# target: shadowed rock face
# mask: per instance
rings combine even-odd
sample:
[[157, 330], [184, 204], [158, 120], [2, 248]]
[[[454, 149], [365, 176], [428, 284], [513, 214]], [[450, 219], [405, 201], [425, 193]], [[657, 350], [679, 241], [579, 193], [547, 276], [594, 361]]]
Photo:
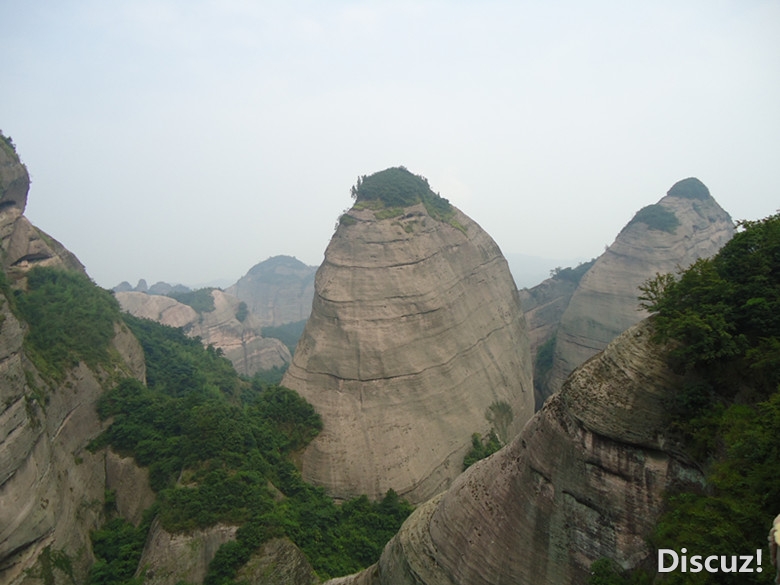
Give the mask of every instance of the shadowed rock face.
[[303, 454], [303, 478], [323, 487], [335, 497], [344, 498], [364, 493], [375, 499], [391, 489], [417, 503], [445, 489], [460, 472], [472, 433], [490, 430], [484, 413], [494, 401], [510, 403], [518, 427], [530, 418], [533, 408], [528, 341], [518, 298], [507, 264], [495, 242], [474, 222], [456, 209], [449, 222], [433, 219], [422, 203], [399, 209], [387, 219], [376, 219], [383, 214], [357, 204], [342, 220], [325, 253], [325, 261], [317, 272], [312, 312], [283, 383], [303, 395], [323, 417], [324, 429]]
[[730, 217], [710, 195], [708, 190], [698, 179], [690, 178], [676, 183], [659, 203], [640, 210], [618, 236], [615, 241], [584, 275], [561, 317], [557, 335], [552, 369], [546, 391], [541, 400], [559, 389], [568, 375], [579, 365], [602, 349], [620, 333], [647, 316], [638, 306], [639, 286], [658, 273], [675, 272], [678, 267], [685, 268], [700, 258], [713, 256], [734, 234], [734, 226]]
[[583, 584], [587, 581], [590, 564], [601, 557], [612, 557], [625, 569], [636, 567], [651, 554], [646, 541], [662, 509], [664, 490], [672, 484], [701, 483], [704, 478], [676, 458], [665, 436], [666, 405], [681, 380], [668, 367], [661, 349], [651, 343], [652, 323], [645, 321], [625, 332], [597, 356], [576, 370], [557, 394], [550, 398], [512, 443], [488, 459], [478, 462], [458, 478], [447, 492], [418, 507], [386, 547], [378, 564], [338, 583], [385, 585], [498, 585], [524, 583], [543, 585]]

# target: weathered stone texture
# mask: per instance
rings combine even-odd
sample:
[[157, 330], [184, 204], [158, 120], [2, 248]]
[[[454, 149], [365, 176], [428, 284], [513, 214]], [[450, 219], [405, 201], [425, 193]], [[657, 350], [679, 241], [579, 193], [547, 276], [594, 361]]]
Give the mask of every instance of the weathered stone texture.
[[355, 220], [341, 223], [327, 248], [324, 262], [317, 273], [312, 313], [283, 384], [301, 393], [323, 416], [324, 429], [303, 454], [303, 473], [306, 480], [324, 486], [334, 497], [345, 498], [364, 493], [378, 499], [390, 488], [417, 503], [445, 489], [461, 470], [463, 458], [470, 445], [471, 434], [490, 430], [484, 411], [498, 400], [511, 404], [518, 427], [532, 416], [533, 406], [528, 339], [516, 289], [506, 263], [497, 245], [477, 224], [457, 210], [452, 224], [434, 220], [420, 204], [406, 208], [401, 216], [379, 220], [370, 209], [351, 209], [349, 215]]
[[139, 292], [117, 292], [115, 295], [123, 310], [137, 317], [149, 319], [174, 327], [181, 327], [188, 336], [200, 338], [205, 345], [211, 345], [222, 350], [238, 372], [250, 376], [259, 371], [283, 366], [291, 361], [290, 352], [282, 342], [276, 339], [261, 337], [261, 323], [250, 311], [242, 322], [237, 317], [240, 300], [215, 288], [211, 293], [215, 307], [213, 311], [201, 313], [196, 312], [193, 308], [170, 297]]
[[[557, 334], [554, 360], [545, 398], [559, 389], [568, 375], [578, 366], [601, 350], [620, 333], [647, 316], [646, 312], [639, 309], [639, 286], [658, 273], [674, 272], [680, 267], [685, 268], [700, 258], [713, 256], [734, 234], [734, 226], [730, 217], [709, 194], [705, 186], [696, 179], [687, 179], [677, 183], [657, 205], [674, 214], [680, 224], [671, 231], [652, 228], [642, 221], [632, 221], [620, 232], [615, 241], [595, 263], [582, 278], [562, 316]], [[678, 196], [678, 186], [694, 184], [700, 188], [704, 198], [690, 198]]]
[[646, 541], [662, 509], [664, 489], [673, 484], [702, 483], [701, 475], [678, 459], [666, 435], [665, 406], [680, 381], [667, 365], [661, 350], [650, 343], [651, 324], [645, 321], [624, 333], [600, 354], [583, 365], [568, 379], [561, 392], [551, 397], [512, 443], [491, 457], [475, 464], [457, 479], [447, 492], [419, 507], [387, 545], [378, 564], [359, 575], [337, 581], [342, 584], [403, 585], [504, 585], [527, 582], [542, 585], [573, 585], [587, 582], [590, 564], [601, 557], [613, 558], [625, 569], [636, 567], [652, 554]]

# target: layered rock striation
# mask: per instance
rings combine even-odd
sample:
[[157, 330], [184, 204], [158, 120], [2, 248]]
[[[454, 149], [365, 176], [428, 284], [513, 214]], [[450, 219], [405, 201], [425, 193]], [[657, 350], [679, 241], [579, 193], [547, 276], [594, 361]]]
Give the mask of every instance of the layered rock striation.
[[601, 350], [620, 333], [647, 316], [638, 305], [639, 286], [658, 273], [669, 273], [688, 266], [700, 258], [713, 256], [734, 234], [734, 224], [730, 217], [711, 196], [705, 185], [694, 177], [677, 182], [658, 203], [644, 208], [625, 226], [613, 243], [583, 276], [561, 316], [556, 336], [553, 362], [546, 387], [540, 396], [540, 402], [559, 389], [568, 375], [578, 366]]
[[521, 583], [544, 585], [582, 584], [588, 580], [591, 562], [603, 557], [612, 558], [626, 570], [647, 562], [651, 552], [646, 541], [662, 510], [664, 491], [671, 486], [703, 484], [703, 476], [679, 457], [667, 434], [666, 407], [682, 380], [668, 366], [663, 348], [651, 343], [652, 321], [644, 321], [622, 334], [603, 351], [572, 374], [559, 393], [555, 394], [506, 448], [467, 469], [446, 492], [419, 507], [387, 545], [378, 564], [359, 574], [332, 583], [376, 585], [491, 585]]
[[[514, 283], [498, 246], [477, 224], [444, 200], [435, 199], [446, 213], [417, 198], [393, 206], [357, 195], [357, 204], [344, 215], [326, 251], [324, 261], [317, 273], [312, 312], [282, 384], [301, 393], [323, 417], [324, 429], [302, 455], [303, 478], [321, 486], [338, 499], [364, 494], [378, 499], [390, 488], [414, 502], [420, 502], [445, 489], [461, 470], [472, 432], [486, 433], [491, 428], [485, 413], [494, 402], [510, 404], [517, 428], [530, 418], [533, 411], [530, 358], [525, 324]], [[402, 173], [402, 181], [414, 176], [403, 169], [389, 169], [365, 179], [363, 185], [392, 172]], [[421, 189], [432, 196], [426, 181]]]
[[[81, 363], [66, 372], [61, 382], [42, 376], [27, 354], [23, 340], [29, 327], [12, 310], [11, 288], [24, 288], [25, 274], [33, 266], [39, 265], [83, 272], [83, 267], [74, 256], [54, 240], [34, 227], [23, 215], [30, 179], [9, 141], [0, 136], [0, 246], [2, 250], [3, 287], [0, 293], [0, 582], [10, 584], [83, 582], [93, 560], [89, 535], [104, 519], [103, 506], [106, 486], [112, 472], [107, 466], [105, 451], [92, 454], [86, 445], [104, 429], [95, 409], [96, 400], [114, 375], [131, 375], [144, 380], [145, 368], [142, 350], [137, 341], [123, 325], [115, 324], [111, 352], [115, 357], [111, 365], [93, 370]], [[67, 573], [56, 566], [67, 568]]]
[[291, 361], [290, 350], [278, 339], [261, 337], [261, 322], [235, 297], [213, 288], [209, 293], [213, 301], [213, 310], [199, 312], [190, 306], [170, 297], [139, 292], [116, 292], [115, 295], [123, 310], [137, 317], [153, 320], [166, 325], [182, 328], [188, 336], [200, 338], [205, 346], [211, 345], [222, 350], [238, 372], [250, 376], [259, 371], [283, 367]]

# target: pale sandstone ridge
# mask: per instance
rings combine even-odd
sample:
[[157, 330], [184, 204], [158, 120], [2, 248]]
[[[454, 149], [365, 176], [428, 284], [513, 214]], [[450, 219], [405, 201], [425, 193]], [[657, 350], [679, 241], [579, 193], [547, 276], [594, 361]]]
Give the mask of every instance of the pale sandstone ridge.
[[378, 499], [390, 488], [417, 504], [444, 489], [460, 472], [473, 432], [485, 433], [491, 428], [484, 413], [492, 403], [500, 401], [510, 404], [518, 427], [530, 418], [533, 411], [530, 359], [524, 321], [517, 294], [508, 266], [495, 242], [478, 225], [454, 207], [451, 221], [434, 220], [421, 202], [396, 211], [387, 218], [358, 203], [344, 217], [327, 247], [323, 264], [317, 272], [312, 312], [283, 383], [303, 395], [323, 417], [324, 429], [302, 455], [303, 478], [325, 488], [334, 497], [345, 498], [364, 493]]
[[625, 570], [653, 561], [647, 539], [663, 508], [663, 492], [672, 485], [702, 484], [703, 477], [678, 457], [666, 434], [666, 406], [682, 380], [668, 367], [663, 350], [651, 342], [652, 321], [644, 321], [622, 334], [601, 353], [575, 371], [557, 394], [550, 398], [512, 443], [491, 457], [472, 466], [445, 493], [419, 507], [387, 545], [378, 564], [357, 575], [332, 582], [347, 585], [491, 585], [525, 583], [540, 585], [573, 585], [587, 582], [591, 562], [603, 557], [613, 558]]
[[[113, 348], [117, 359], [110, 371], [93, 371], [82, 364], [68, 372], [63, 383], [54, 385], [41, 377], [25, 353], [23, 343], [27, 325], [19, 321], [10, 309], [10, 301], [0, 292], [0, 584], [68, 583], [72, 577], [52, 568], [52, 560], [67, 554], [75, 582], [83, 582], [93, 560], [89, 532], [99, 527], [104, 518], [103, 505], [107, 479], [106, 452], [91, 453], [86, 447], [104, 428], [96, 413], [95, 404], [104, 387], [117, 372], [143, 380], [146, 374], [141, 346], [124, 326], [116, 324]], [[4, 271], [10, 287], [22, 286], [25, 273], [31, 266], [44, 265], [83, 272], [83, 267], [70, 252], [31, 225], [23, 215], [29, 184], [28, 173], [8, 143], [0, 139], [0, 243]], [[40, 563], [40, 557], [45, 551], [50, 563]]]
[[559, 389], [568, 375], [579, 365], [602, 349], [620, 333], [647, 316], [646, 312], [639, 310], [639, 286], [658, 273], [674, 272], [680, 267], [685, 268], [700, 258], [713, 256], [734, 234], [734, 224], [730, 217], [711, 196], [708, 190], [698, 179], [690, 178], [676, 183], [656, 205], [648, 207], [655, 217], [664, 212], [673, 214], [679, 224], [667, 230], [651, 227], [648, 223], [654, 223], [652, 217], [642, 222], [643, 210], [621, 231], [614, 242], [597, 260], [582, 278], [561, 318], [557, 334], [554, 357], [548, 385], [542, 399]]
[[235, 296], [246, 303], [250, 310], [264, 326], [278, 326], [286, 323], [303, 321], [309, 317], [314, 290], [314, 276], [317, 268], [307, 265], [291, 256], [275, 256], [255, 265], [241, 279], [224, 291]]
[[222, 350], [238, 372], [247, 375], [252, 375], [259, 371], [282, 367], [291, 361], [290, 351], [280, 340], [261, 337], [262, 324], [251, 312], [247, 312], [242, 316], [239, 309], [241, 301], [235, 297], [217, 289], [210, 292], [214, 302], [214, 311], [199, 313], [193, 308], [170, 297], [139, 292], [118, 292], [114, 294], [123, 310], [137, 317], [153, 320], [166, 325], [183, 328], [184, 332], [191, 337], [199, 337], [206, 346], [211, 345]]

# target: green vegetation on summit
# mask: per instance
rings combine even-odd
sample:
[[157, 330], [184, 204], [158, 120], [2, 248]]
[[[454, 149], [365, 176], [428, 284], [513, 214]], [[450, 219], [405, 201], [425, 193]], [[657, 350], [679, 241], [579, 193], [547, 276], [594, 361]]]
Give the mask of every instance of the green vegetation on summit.
[[699, 200], [706, 200], [711, 198], [711, 195], [707, 187], [699, 180], [693, 177], [676, 182], [667, 193], [667, 195], [681, 198]]
[[[740, 221], [740, 230], [715, 258], [700, 260], [678, 275], [659, 275], [642, 286], [642, 306], [653, 312], [658, 342], [670, 342], [669, 359], [686, 380], [670, 408], [670, 424], [691, 461], [705, 474], [706, 484], [697, 489], [688, 488], [668, 493], [664, 512], [650, 541], [657, 548], [694, 551], [697, 555], [747, 554], [764, 545], [768, 528], [780, 501], [780, 352], [780, 213], [760, 221]], [[666, 575], [664, 583], [768, 584], [773, 581], [771, 573], [683, 573], [678, 571]], [[639, 583], [639, 573], [623, 578], [607, 570], [607, 562], [597, 566], [604, 580], [590, 583]]]
[[[426, 178], [412, 173], [404, 167], [400, 166], [391, 168], [366, 176], [359, 177], [356, 184], [351, 189], [351, 195], [355, 201], [356, 207], [364, 206], [374, 210], [378, 220], [396, 217], [402, 214], [402, 208], [422, 203], [431, 217], [450, 224], [455, 211], [449, 201], [432, 191]], [[346, 221], [349, 225], [350, 219], [341, 219], [342, 223]], [[461, 231], [462, 227], [452, 224]], [[351, 216], [343, 216], [353, 220]]]

